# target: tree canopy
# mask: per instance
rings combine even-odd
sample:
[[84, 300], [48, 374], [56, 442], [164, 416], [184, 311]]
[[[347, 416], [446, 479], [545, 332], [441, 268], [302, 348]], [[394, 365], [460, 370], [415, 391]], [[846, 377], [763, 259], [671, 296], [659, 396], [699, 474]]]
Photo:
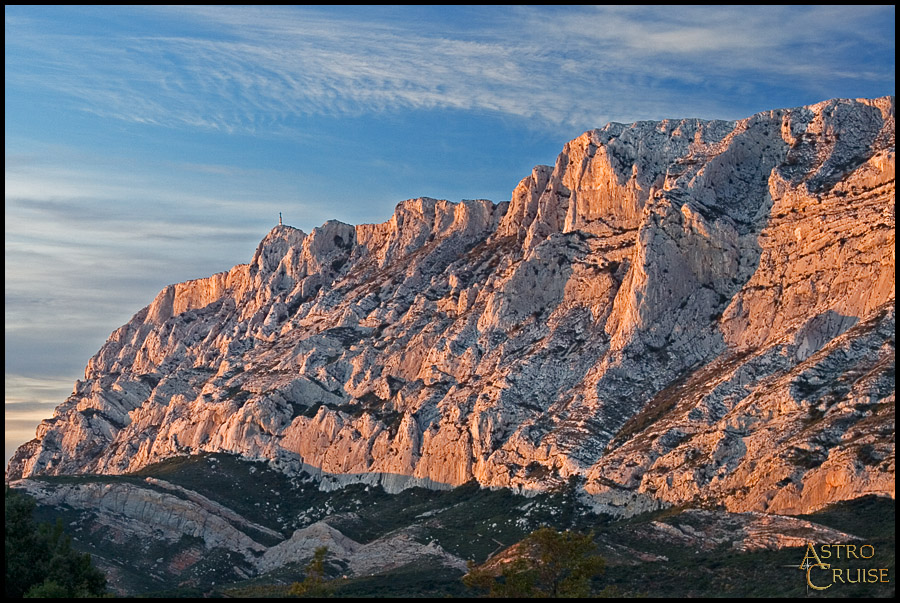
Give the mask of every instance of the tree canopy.
[[289, 595], [300, 597], [312, 597], [316, 598], [326, 596], [330, 591], [325, 574], [325, 560], [329, 552], [327, 545], [316, 548], [313, 558], [306, 567], [306, 578], [301, 582], [297, 582], [293, 583], [289, 591]]
[[95, 597], [106, 595], [106, 579], [103, 573], [92, 566], [90, 556], [72, 550], [70, 538], [64, 534], [61, 521], [57, 520], [55, 525], [35, 522], [33, 518], [35, 503], [31, 497], [17, 492], [7, 485], [5, 496], [5, 516], [6, 598], [21, 598], [25, 597], [44, 598], [49, 597], [58, 598]]
[[463, 579], [467, 586], [487, 591], [490, 597], [586, 597], [590, 595], [593, 579], [605, 571], [605, 560], [597, 554], [592, 533], [584, 534], [569, 531], [561, 532], [545, 527], [532, 533], [517, 545], [514, 559], [506, 561], [499, 572], [489, 564], [481, 567], [470, 567], [470, 571]]

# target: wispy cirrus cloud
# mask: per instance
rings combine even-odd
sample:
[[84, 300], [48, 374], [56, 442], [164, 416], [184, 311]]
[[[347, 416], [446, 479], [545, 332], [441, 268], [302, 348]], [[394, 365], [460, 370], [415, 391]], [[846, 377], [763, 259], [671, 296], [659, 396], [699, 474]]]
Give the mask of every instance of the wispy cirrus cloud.
[[[552, 125], [597, 126], [600, 120], [659, 116], [660, 112], [697, 108], [704, 112], [742, 111], [732, 99], [727, 109], [721, 99], [737, 92], [762, 94], [762, 88], [779, 87], [796, 95], [817, 94], [824, 80], [842, 79], [866, 89], [887, 79], [893, 89], [893, 61], [860, 63], [860, 50], [893, 54], [893, 38], [872, 25], [894, 17], [894, 7], [660, 7], [620, 8], [485, 8], [460, 16], [448, 8], [443, 22], [437, 8], [420, 21], [402, 21], [375, 10], [360, 18], [350, 9], [222, 7], [135, 8], [166, 23], [193, 23], [190, 35], [171, 25], [172, 35], [138, 31], [113, 36], [48, 34], [17, 27], [21, 44], [28, 44], [36, 62], [55, 66], [46, 82], [78, 100], [82, 109], [124, 120], [225, 130], [290, 129], [294, 115], [356, 115], [371, 112], [442, 109], [489, 111]], [[684, 94], [685, 87], [707, 86], [710, 98]], [[12, 78], [30, 77], [12, 66]]]

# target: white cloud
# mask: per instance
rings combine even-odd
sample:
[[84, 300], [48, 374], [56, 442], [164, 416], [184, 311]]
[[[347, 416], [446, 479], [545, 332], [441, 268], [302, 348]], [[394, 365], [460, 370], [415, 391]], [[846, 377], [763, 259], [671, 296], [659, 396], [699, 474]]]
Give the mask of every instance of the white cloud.
[[[869, 26], [873, 11], [893, 19], [893, 8], [769, 7], [665, 7], [537, 9], [483, 9], [484, 22], [456, 28], [449, 13], [446, 32], [393, 20], [356, 20], [352, 11], [245, 7], [181, 7], [149, 10], [150, 14], [193, 24], [199, 33], [174, 35], [50, 36], [16, 28], [13, 33], [45, 62], [58, 67], [46, 83], [81, 101], [81, 109], [136, 122], [185, 125], [226, 131], [289, 128], [293, 115], [339, 115], [411, 109], [449, 109], [491, 111], [558, 125], [597, 126], [596, 120], [650, 117], [688, 105], [684, 90], [669, 92], [667, 88], [717, 78], [716, 86], [735, 91], [748, 70], [760, 78], [787, 86], [806, 85], [778, 78], [822, 78], [824, 74], [859, 80], [893, 77], [893, 62], [863, 70], [839, 50], [840, 45], [874, 41]], [[13, 81], [27, 76], [13, 66]], [[893, 39], [881, 41], [893, 52]]]

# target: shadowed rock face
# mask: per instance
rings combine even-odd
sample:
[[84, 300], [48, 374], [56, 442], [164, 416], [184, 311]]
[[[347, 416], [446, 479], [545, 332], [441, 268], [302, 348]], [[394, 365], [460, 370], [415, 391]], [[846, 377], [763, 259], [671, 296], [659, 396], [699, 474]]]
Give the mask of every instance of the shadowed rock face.
[[353, 226], [331, 221], [307, 234], [283, 225], [266, 234], [250, 263], [204, 279], [169, 286], [111, 337], [87, 366], [83, 380], [10, 461], [7, 478], [78, 473], [125, 473], [175, 455], [217, 450], [270, 461], [285, 472], [316, 471], [326, 488], [363, 480], [397, 490], [414, 485], [447, 487], [475, 479], [484, 486], [543, 490], [575, 477], [598, 510], [629, 514], [669, 504], [714, 500], [731, 510], [806, 513], [832, 502], [870, 493], [894, 496], [894, 98], [834, 100], [807, 107], [769, 111], [735, 122], [691, 120], [610, 124], [569, 141], [553, 167], [539, 166], [515, 188], [510, 202], [414, 200], [403, 201], [385, 224]]

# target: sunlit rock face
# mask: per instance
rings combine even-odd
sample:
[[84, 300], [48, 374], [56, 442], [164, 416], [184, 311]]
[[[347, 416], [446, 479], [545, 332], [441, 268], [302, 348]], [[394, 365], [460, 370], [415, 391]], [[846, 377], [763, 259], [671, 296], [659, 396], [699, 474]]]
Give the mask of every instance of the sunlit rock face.
[[314, 470], [326, 488], [363, 480], [395, 491], [409, 486], [448, 487], [474, 479], [484, 486], [543, 490], [574, 478], [598, 510], [629, 514], [670, 504], [714, 501], [731, 510], [806, 513], [833, 502], [870, 493], [894, 496], [894, 183], [895, 113], [893, 96], [874, 100], [834, 100], [807, 107], [769, 111], [735, 122], [689, 119], [607, 125], [568, 142], [553, 167], [537, 166], [499, 206], [483, 200], [454, 203], [424, 198], [402, 202], [386, 223], [355, 226], [331, 221], [309, 233], [278, 225], [262, 240], [251, 262], [205, 279], [172, 285], [113, 334], [87, 366], [84, 379], [10, 462], [7, 477], [75, 473], [125, 473], [174, 455], [220, 450], [268, 461], [285, 471]]

